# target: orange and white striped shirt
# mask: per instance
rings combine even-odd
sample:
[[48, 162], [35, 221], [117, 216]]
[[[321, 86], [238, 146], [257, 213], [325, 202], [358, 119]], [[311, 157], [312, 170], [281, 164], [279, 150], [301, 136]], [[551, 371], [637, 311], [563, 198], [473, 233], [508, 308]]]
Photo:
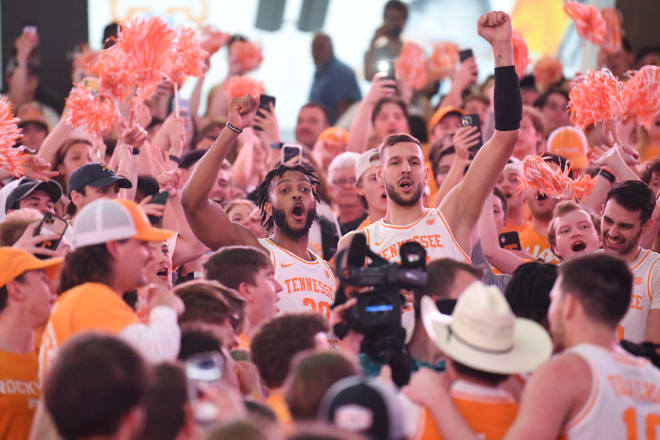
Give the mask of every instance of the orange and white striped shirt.
[[304, 260], [291, 252], [279, 246], [269, 239], [259, 239], [259, 243], [268, 250], [275, 274], [275, 279], [284, 287], [280, 295], [280, 299], [277, 304], [281, 313], [310, 311], [319, 313], [329, 321], [331, 316], [330, 306], [334, 303], [335, 293], [338, 287], [337, 281], [332, 270], [327, 262], [310, 250], [309, 253], [314, 257], [313, 261]]
[[[452, 386], [450, 394], [455, 405], [463, 417], [477, 435], [486, 440], [497, 440], [502, 439], [515, 420], [518, 410], [518, 404], [509, 393], [502, 389], [495, 387], [490, 387], [463, 380], [458, 380]], [[428, 409], [424, 407], [424, 419], [421, 431], [415, 438], [422, 440], [437, 440], [443, 438]]]
[[613, 351], [589, 344], [581, 344], [566, 351], [576, 354], [586, 361], [591, 371], [592, 381], [590, 394], [585, 405], [572, 420], [567, 423], [561, 437], [568, 440], [576, 439], [653, 439], [660, 435], [660, 372], [647, 360], [629, 355], [621, 349]]

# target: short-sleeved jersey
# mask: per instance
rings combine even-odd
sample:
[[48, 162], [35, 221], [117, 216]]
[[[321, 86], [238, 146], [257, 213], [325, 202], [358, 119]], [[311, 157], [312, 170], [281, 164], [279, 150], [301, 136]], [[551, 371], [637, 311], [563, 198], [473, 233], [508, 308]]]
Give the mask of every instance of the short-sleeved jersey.
[[526, 227], [519, 232], [519, 238], [521, 246], [529, 254], [536, 259], [542, 260], [543, 262], [553, 264], [559, 264], [560, 260], [553, 253], [547, 236], [542, 235], [535, 231], [530, 222]]
[[334, 274], [327, 262], [313, 252], [308, 250], [314, 261], [308, 261], [277, 245], [269, 239], [259, 239], [259, 243], [268, 250], [275, 274], [275, 279], [282, 285], [283, 289], [280, 293], [280, 299], [277, 304], [281, 313], [290, 312], [301, 312], [310, 311], [319, 313], [329, 321], [331, 314], [330, 306], [334, 303], [335, 293], [338, 287]]
[[0, 351], [0, 439], [29, 439], [32, 420], [41, 394], [38, 379], [38, 360], [36, 351], [26, 354], [19, 354]]
[[[482, 439], [491, 440], [499, 440], [503, 437], [515, 420], [518, 410], [518, 405], [509, 393], [499, 388], [481, 385], [461, 380], [457, 380], [452, 386], [450, 393], [452, 399], [458, 410], [474, 432]], [[443, 438], [436, 425], [428, 408], [424, 408], [423, 433], [417, 437], [423, 440], [437, 440]]]
[[43, 334], [39, 355], [39, 379], [43, 380], [44, 375], [64, 343], [74, 335], [88, 331], [99, 331], [113, 334], [117, 334], [130, 325], [140, 323], [139, 319], [135, 312], [124, 302], [122, 298], [106, 285], [99, 283], [84, 283], [65, 292], [59, 297], [51, 310], [51, 314]]
[[436, 208], [428, 208], [419, 219], [408, 225], [403, 226], [387, 224], [383, 218], [363, 228], [367, 238], [367, 243], [374, 252], [391, 262], [400, 261], [399, 248], [404, 242], [415, 241], [423, 246], [427, 253], [427, 261], [440, 258], [448, 258], [463, 262], [470, 263], [470, 257], [461, 249], [440, 210]]
[[632, 356], [622, 351], [611, 351], [591, 344], [583, 344], [570, 348], [567, 352], [576, 354], [586, 361], [590, 368], [592, 379], [590, 395], [584, 406], [573, 419], [566, 424], [562, 437], [568, 440], [575, 439], [651, 439], [660, 437], [660, 372], [647, 360]]
[[619, 327], [619, 335], [620, 339], [624, 339], [638, 343], [644, 340], [647, 322], [650, 310], [660, 308], [660, 254], [654, 252], [650, 250], [641, 249], [639, 256], [630, 264], [630, 268], [633, 274], [633, 286], [630, 306]]

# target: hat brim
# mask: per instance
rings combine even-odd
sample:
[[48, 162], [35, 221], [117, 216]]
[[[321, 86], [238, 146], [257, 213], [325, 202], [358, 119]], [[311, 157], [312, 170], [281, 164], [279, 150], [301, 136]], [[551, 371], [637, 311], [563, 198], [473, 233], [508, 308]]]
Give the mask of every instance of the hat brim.
[[44, 270], [49, 279], [53, 279], [57, 276], [58, 272], [62, 265], [64, 260], [61, 256], [56, 258], [53, 258], [41, 260], [37, 260], [34, 264], [30, 264], [26, 271], [33, 270]]
[[38, 126], [47, 132], [49, 131], [49, 127], [48, 126], [45, 122], [38, 120], [26, 120], [18, 123], [18, 127], [21, 128], [25, 127], [27, 125], [36, 125]]
[[138, 231], [132, 238], [137, 240], [151, 242], [161, 242], [167, 240], [172, 237], [175, 233], [175, 231], [150, 227], [150, 228], [142, 231]]
[[85, 186], [90, 186], [99, 188], [103, 188], [111, 185], [117, 183], [119, 187], [125, 189], [132, 188], [132, 184], [129, 179], [121, 176], [105, 176], [85, 184]]
[[522, 318], [516, 318], [513, 333], [513, 344], [511, 350], [499, 353], [481, 350], [464, 342], [451, 334], [450, 327], [452, 316], [441, 314], [437, 309], [430, 297], [428, 301], [422, 301], [422, 318], [425, 329], [433, 342], [449, 357], [469, 367], [483, 371], [500, 374], [514, 374], [532, 371], [549, 358], [552, 353], [552, 341], [544, 328], [534, 321]]

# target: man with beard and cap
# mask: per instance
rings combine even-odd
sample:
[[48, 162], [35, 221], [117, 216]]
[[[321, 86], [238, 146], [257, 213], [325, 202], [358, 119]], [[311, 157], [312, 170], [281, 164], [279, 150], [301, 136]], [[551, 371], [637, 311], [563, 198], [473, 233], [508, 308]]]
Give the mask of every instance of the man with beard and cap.
[[640, 239], [653, 225], [651, 218], [656, 202], [655, 195], [649, 186], [640, 181], [629, 180], [614, 185], [607, 194], [601, 222], [601, 236], [604, 251], [627, 262], [634, 277], [632, 296], [628, 313], [621, 322], [618, 330], [620, 338], [635, 342], [649, 341], [660, 344], [660, 263], [660, 254], [641, 247]]
[[262, 213], [262, 222], [272, 234], [267, 238], [259, 239], [245, 227], [231, 221], [221, 207], [207, 198], [223, 160], [235, 142], [242, 129], [250, 126], [257, 109], [257, 103], [251, 96], [230, 101], [227, 124], [207, 153], [203, 156], [184, 189], [182, 203], [189, 223], [196, 236], [209, 248], [215, 250], [225, 246], [236, 245], [254, 246], [268, 252], [275, 271], [275, 280], [284, 287], [277, 305], [281, 312], [313, 311], [322, 314], [326, 319], [330, 320], [330, 306], [334, 301], [337, 282], [329, 265], [308, 248], [309, 230], [316, 216], [316, 195], [314, 189], [319, 182], [313, 171], [301, 164], [288, 165], [283, 163], [269, 172], [256, 190], [257, 204]]

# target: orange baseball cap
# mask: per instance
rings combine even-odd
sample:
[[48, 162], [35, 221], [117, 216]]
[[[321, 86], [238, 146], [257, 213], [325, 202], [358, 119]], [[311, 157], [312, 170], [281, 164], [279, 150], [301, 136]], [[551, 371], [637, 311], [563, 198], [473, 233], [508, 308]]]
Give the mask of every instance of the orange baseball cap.
[[438, 123], [446, 116], [453, 113], [453, 114], [464, 115], [465, 113], [461, 108], [454, 106], [443, 106], [438, 109], [432, 116], [428, 124], [428, 131], [430, 134], [437, 123]]
[[162, 242], [174, 235], [174, 231], [156, 228], [152, 227], [142, 208], [133, 201], [127, 200], [99, 199], [84, 207], [76, 217], [73, 232], [73, 247], [77, 248], [99, 244], [115, 240], [131, 239], [153, 242]]
[[44, 269], [47, 276], [51, 279], [55, 277], [64, 259], [62, 258], [39, 259], [28, 252], [21, 249], [10, 247], [0, 247], [0, 267], [3, 267], [0, 271], [0, 287], [4, 286], [8, 283], [27, 271], [38, 270]]
[[572, 168], [579, 169], [583, 169], [587, 167], [589, 163], [587, 155], [589, 148], [589, 143], [583, 131], [573, 126], [565, 126], [555, 129], [549, 136], [547, 142], [547, 148], [549, 153], [562, 156], [569, 160]]
[[348, 142], [349, 133], [344, 129], [340, 127], [329, 127], [322, 132], [319, 136], [318, 140], [328, 140], [340, 142], [344, 142], [344, 143]]

